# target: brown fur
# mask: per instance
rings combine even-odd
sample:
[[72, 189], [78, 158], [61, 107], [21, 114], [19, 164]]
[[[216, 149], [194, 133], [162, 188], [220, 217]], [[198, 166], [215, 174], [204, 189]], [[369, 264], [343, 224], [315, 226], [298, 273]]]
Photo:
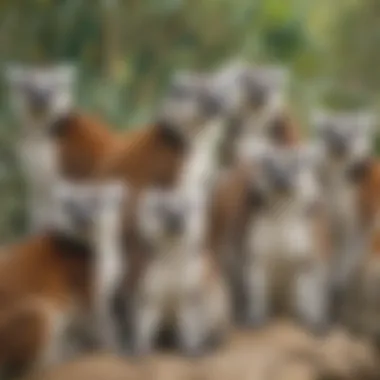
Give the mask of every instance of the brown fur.
[[134, 221], [136, 211], [133, 207], [137, 202], [141, 189], [154, 184], [159, 185], [170, 186], [174, 184], [182, 164], [185, 150], [180, 138], [170, 136], [158, 125], [149, 126], [122, 134], [117, 134], [96, 119], [78, 113], [74, 113], [63, 120], [56, 133], [60, 148], [61, 169], [68, 178], [117, 178], [125, 181], [130, 188], [131, 206], [125, 216], [125, 230], [130, 256], [130, 263], [132, 276], [129, 281], [131, 289], [139, 276], [140, 270], [144, 265], [143, 247], [137, 237]]
[[268, 131], [270, 137], [273, 143], [286, 146], [291, 146], [298, 145], [303, 139], [303, 138], [300, 126], [296, 123], [295, 119], [289, 111], [284, 111], [279, 112], [279, 113], [271, 122], [269, 126]]
[[378, 297], [378, 288], [380, 285], [380, 229], [379, 225], [380, 207], [380, 161], [374, 157], [366, 163], [360, 179], [358, 183], [359, 189], [358, 193], [359, 197], [358, 199], [362, 225], [361, 226], [367, 235], [369, 240], [368, 251], [362, 253], [362, 258], [354, 272], [353, 277], [347, 290], [344, 307], [344, 321], [351, 329], [377, 341], [380, 333], [380, 325], [378, 321], [380, 313]]
[[[249, 220], [254, 217], [254, 213], [260, 206], [260, 199], [256, 199], [255, 195], [250, 192], [250, 185], [254, 179], [254, 168], [247, 165], [236, 165], [227, 169], [219, 179], [216, 184], [212, 201], [207, 236], [207, 245], [210, 251], [213, 252], [227, 269], [227, 274], [238, 278], [231, 278], [232, 282], [234, 298], [236, 302], [235, 309], [240, 309], [242, 301], [241, 297], [242, 291], [240, 281], [241, 275], [239, 267], [239, 263], [243, 248], [242, 246]], [[277, 137], [281, 137], [280, 142], [290, 146], [297, 145], [301, 140], [300, 134], [297, 132], [298, 128], [287, 117], [285, 126], [289, 126], [284, 133], [280, 133]], [[323, 235], [322, 227], [318, 227]]]
[[365, 225], [368, 225], [372, 223], [374, 218], [380, 211], [380, 162], [377, 158], [373, 158], [367, 162], [363, 169], [364, 171], [360, 179], [359, 186], [359, 205], [361, 212], [362, 223]]
[[73, 112], [59, 120], [52, 127], [53, 138], [58, 142], [59, 152], [59, 159], [60, 169], [63, 175], [69, 178], [88, 178], [93, 176], [102, 161], [122, 143], [119, 141], [125, 138], [121, 135], [119, 136], [106, 125], [95, 117], [91, 117], [78, 112]]
[[133, 187], [143, 187], [156, 182], [165, 184], [172, 182], [179, 167], [182, 150], [173, 144], [159, 126], [154, 125], [118, 134], [98, 119], [79, 113], [72, 113], [57, 122], [55, 137], [59, 144], [61, 170], [66, 177], [73, 178], [87, 178], [95, 176], [120, 178], [125, 180]]
[[[207, 251], [203, 252], [201, 257], [197, 256], [193, 258], [191, 263], [187, 258], [186, 264], [200, 266], [193, 275], [197, 278], [197, 282], [191, 284], [177, 274], [182, 273], [186, 277], [186, 269], [183, 264], [165, 255], [167, 250], [157, 252], [152, 261], [148, 259], [142, 269], [143, 275], [136, 279], [133, 289], [128, 290], [135, 294], [136, 309], [135, 329], [136, 333], [136, 351], [145, 354], [153, 349], [160, 332], [174, 332], [178, 329], [176, 339], [180, 349], [186, 353], [192, 353], [191, 350], [202, 350], [212, 348], [217, 344], [224, 343], [230, 329], [230, 301], [227, 287], [214, 255]], [[195, 312], [190, 327], [186, 321], [188, 329], [193, 329], [193, 334], [200, 334], [200, 341], [193, 348], [185, 328], [181, 322], [182, 308], [185, 304], [189, 312]], [[147, 347], [143, 336], [147, 326], [141, 321], [145, 320], [148, 312], [147, 307], [151, 313], [158, 311], [160, 318], [155, 325]], [[181, 255], [176, 248], [175, 255]], [[156, 255], [163, 255], [161, 258]]]
[[325, 205], [316, 203], [313, 209], [309, 211], [315, 215], [311, 215], [314, 223], [313, 226], [315, 233], [316, 239], [316, 243], [319, 247], [318, 251], [321, 255], [321, 259], [327, 262], [332, 258], [333, 249], [331, 232], [328, 227], [328, 220], [327, 211]]
[[141, 188], [154, 184], [166, 186], [174, 184], [184, 156], [181, 144], [172, 143], [169, 136], [157, 125], [153, 125], [146, 128], [131, 132], [125, 142], [103, 162], [99, 170], [101, 175], [115, 177], [125, 179], [128, 183], [134, 187]]
[[[267, 130], [268, 137], [272, 143], [281, 146], [291, 146], [298, 145], [304, 138], [301, 132], [301, 129], [295, 120], [295, 119], [288, 110], [282, 110], [270, 121]], [[236, 144], [241, 132], [241, 126], [244, 121], [235, 117], [228, 121], [227, 132], [221, 148], [221, 161], [222, 165], [227, 166], [235, 165], [237, 160], [236, 155]]]
[[35, 237], [10, 247], [4, 253], [0, 266], [0, 366], [27, 366], [34, 363], [48, 346], [52, 339], [57, 339], [52, 336], [55, 320], [52, 313], [57, 313], [57, 317], [65, 316], [73, 306], [81, 305], [83, 311], [87, 310], [91, 303], [89, 267], [89, 256], [85, 249], [80, 249], [72, 251], [59, 244], [53, 234]]
[[218, 252], [226, 247], [227, 239], [231, 236], [235, 237], [234, 233], [241, 232], [240, 228], [244, 225], [249, 196], [248, 191], [248, 170], [244, 167], [240, 167], [231, 169], [225, 172], [223, 177], [219, 180], [215, 189], [211, 205], [210, 221], [207, 234], [209, 248], [214, 252]]
[[[242, 232], [246, 223], [247, 212], [247, 203], [249, 199], [248, 189], [250, 178], [252, 178], [252, 169], [243, 165], [236, 165], [228, 169], [221, 180], [217, 183], [212, 206], [211, 219], [208, 236], [210, 247], [217, 252], [223, 243], [219, 240], [229, 234], [230, 226], [234, 226], [235, 230]], [[273, 121], [273, 125], [269, 126], [269, 135], [274, 144], [278, 144], [286, 146], [297, 146], [303, 141], [303, 137], [298, 126], [288, 112], [282, 111]], [[238, 236], [236, 240], [241, 240]], [[231, 232], [232, 236], [235, 233]]]

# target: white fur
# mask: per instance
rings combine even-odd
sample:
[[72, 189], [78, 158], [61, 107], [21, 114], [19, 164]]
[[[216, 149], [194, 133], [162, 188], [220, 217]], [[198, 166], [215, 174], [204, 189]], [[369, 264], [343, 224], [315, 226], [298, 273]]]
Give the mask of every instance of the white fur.
[[208, 123], [196, 137], [192, 143], [191, 151], [189, 153], [180, 178], [179, 185], [180, 190], [191, 188], [192, 189], [203, 189], [210, 181], [212, 184], [212, 179], [215, 174], [217, 167], [217, 150], [225, 132], [224, 126], [222, 120], [215, 120]]
[[123, 207], [126, 196], [125, 188], [119, 183], [113, 184], [105, 184], [103, 189], [99, 189], [102, 193], [101, 200], [106, 203], [101, 209], [97, 218], [95, 231], [92, 242], [95, 256], [94, 261], [93, 273], [94, 289], [94, 308], [92, 317], [94, 322], [94, 331], [98, 338], [102, 348], [116, 351], [119, 347], [115, 321], [113, 315], [112, 305], [113, 299], [120, 284], [123, 276], [126, 272], [123, 243], [122, 238], [122, 223]]
[[115, 327], [115, 321], [112, 315], [112, 304], [113, 298], [122, 279], [127, 270], [124, 266], [121, 227], [121, 221], [118, 215], [101, 215], [100, 220], [101, 225], [94, 243], [96, 256], [94, 264], [94, 291], [95, 307], [93, 316], [95, 321], [95, 333], [99, 335], [101, 344], [105, 348], [116, 351], [118, 348], [118, 339]]
[[206, 88], [206, 83], [209, 79], [202, 73], [195, 73], [184, 71], [175, 73], [171, 82], [173, 87], [186, 91], [186, 95], [178, 97], [175, 93], [174, 96], [170, 91], [164, 98], [160, 108], [160, 114], [162, 118], [169, 121], [173, 124], [187, 137], [192, 137], [193, 129], [197, 129], [198, 126], [204, 122], [201, 109], [202, 106], [199, 97], [200, 93], [207, 91]]
[[305, 176], [298, 186], [298, 193], [290, 199], [273, 199], [267, 209], [253, 219], [247, 233], [247, 260], [244, 270], [244, 278], [246, 291], [248, 296], [247, 321], [255, 324], [265, 322], [271, 312], [269, 286], [274, 279], [271, 269], [273, 265], [291, 269], [292, 288], [288, 291], [292, 292], [293, 306], [301, 319], [313, 327], [321, 326], [326, 322], [327, 314], [326, 297], [327, 293], [324, 263], [321, 258], [313, 228], [312, 222], [306, 214], [307, 206], [316, 201], [319, 194], [315, 180]]
[[[59, 65], [45, 68], [35, 67], [23, 67], [19, 66], [9, 67], [6, 74], [8, 80], [10, 84], [10, 99], [16, 115], [26, 130], [32, 130], [43, 129], [57, 117], [68, 112], [73, 107], [73, 85], [76, 75], [75, 67], [70, 65]], [[26, 84], [32, 85], [37, 88], [41, 88], [48, 87], [53, 84], [57, 87], [49, 100], [49, 108], [44, 116], [39, 120], [35, 120], [30, 116], [28, 100], [22, 86]]]
[[163, 324], [173, 326], [177, 330], [180, 347], [187, 352], [195, 352], [203, 347], [207, 340], [213, 332], [220, 334], [227, 327], [228, 315], [227, 296], [224, 290], [222, 280], [217, 278], [209, 289], [206, 276], [207, 265], [202, 255], [190, 257], [184, 254], [180, 245], [178, 246], [164, 248], [164, 252], [156, 252], [155, 257], [150, 263], [140, 282], [136, 297], [136, 314], [135, 318], [136, 348], [139, 353], [147, 353], [153, 349], [154, 339], [158, 331]]
[[177, 191], [192, 202], [199, 202], [204, 206], [191, 208], [191, 212], [187, 219], [187, 231], [185, 239], [189, 242], [188, 250], [193, 251], [198, 245], [198, 249], [202, 249], [207, 220], [209, 197], [216, 177], [219, 173], [218, 162], [218, 148], [224, 134], [224, 126], [222, 120], [215, 120], [206, 125], [193, 143], [191, 150], [183, 168], [179, 182]]
[[35, 134], [30, 133], [19, 145], [19, 154], [23, 169], [26, 177], [29, 194], [29, 207], [31, 227], [33, 231], [40, 231], [47, 227], [50, 213], [53, 205], [51, 192], [54, 185], [59, 179], [58, 148], [55, 142], [49, 137], [42, 134], [35, 133]]
[[334, 129], [340, 133], [349, 137], [350, 146], [347, 156], [343, 159], [338, 160], [330, 156], [323, 140], [320, 141], [320, 174], [324, 181], [324, 191], [329, 213], [330, 228], [336, 235], [334, 243], [334, 262], [331, 272], [333, 285], [341, 290], [348, 285], [349, 278], [360, 263], [367, 239], [359, 221], [357, 198], [358, 190], [357, 186], [347, 179], [347, 171], [350, 165], [370, 156], [372, 149], [372, 136], [374, 129], [375, 118], [373, 114], [368, 111], [347, 113], [319, 110], [314, 112], [312, 123], [315, 129], [320, 133], [325, 130], [330, 130]]
[[[125, 265], [124, 248], [122, 242], [122, 219], [125, 202], [127, 195], [125, 187], [119, 183], [90, 184], [86, 183], [73, 183], [64, 181], [53, 191], [55, 207], [52, 211], [52, 223], [57, 230], [70, 235], [74, 238], [85, 239], [93, 253], [92, 264], [92, 271], [93, 295], [91, 308], [84, 317], [85, 323], [89, 332], [101, 348], [115, 351], [118, 347], [115, 321], [112, 315], [112, 302], [123, 275], [127, 269]], [[65, 209], [65, 202], [85, 202], [91, 200], [96, 200], [96, 204], [90, 210], [93, 223], [92, 227], [85, 237], [80, 232], [76, 230], [71, 219], [70, 211]]]
[[47, 324], [46, 329], [47, 333], [44, 344], [41, 351], [37, 353], [36, 359], [31, 369], [38, 370], [45, 369], [61, 363], [73, 358], [80, 350], [70, 332], [72, 327], [78, 320], [78, 310], [74, 310], [68, 303], [65, 310], [61, 310], [55, 305], [46, 300], [39, 300], [35, 299], [30, 301], [30, 306], [37, 309], [39, 313], [43, 313]]
[[361, 235], [357, 203], [357, 186], [347, 181], [346, 172], [348, 166], [346, 162], [341, 163], [337, 162], [325, 161], [321, 169], [325, 178], [324, 191], [329, 217], [331, 231], [335, 234], [333, 264], [331, 269], [332, 283], [340, 289], [346, 285], [350, 276], [360, 262], [364, 248], [365, 237]]
[[[255, 143], [256, 140], [268, 140], [267, 127], [272, 120], [283, 110], [285, 99], [285, 87], [288, 80], [289, 73], [285, 69], [278, 67], [265, 66], [254, 69], [254, 75], [259, 75], [263, 83], [269, 84], [270, 90], [269, 98], [264, 108], [257, 111], [250, 111], [243, 121], [242, 131], [236, 143], [235, 149], [236, 151], [238, 160], [245, 162], [249, 159], [249, 146]], [[255, 70], [259, 71], [255, 74]]]
[[[216, 278], [211, 289], [207, 288], [207, 265], [204, 253], [205, 233], [209, 197], [215, 176], [218, 172], [217, 163], [217, 149], [224, 133], [223, 124], [218, 119], [204, 126], [193, 142], [176, 188], [171, 192], [158, 194], [146, 200], [152, 204], [142, 202], [140, 213], [140, 225], [151, 243], [155, 252], [140, 282], [136, 296], [136, 349], [141, 353], [146, 353], [152, 349], [155, 335], [163, 323], [176, 323], [180, 346], [184, 351], [193, 352], [200, 350], [213, 331], [224, 332], [228, 312], [226, 294], [222, 289], [222, 279]], [[156, 215], [151, 214], [149, 209], [154, 210], [154, 203], [160, 201], [159, 196], [170, 205], [177, 198], [191, 204], [186, 215], [184, 232], [174, 245], [157, 239], [160, 235], [160, 226]]]
[[228, 114], [234, 114], [240, 110], [242, 104], [244, 104], [245, 100], [243, 91], [241, 91], [241, 83], [240, 79], [243, 75], [249, 71], [249, 66], [247, 62], [239, 61], [231, 61], [228, 65], [223, 67], [214, 75], [213, 80], [215, 84], [216, 89], [223, 99], [224, 100], [225, 110]]
[[[207, 275], [208, 265], [204, 250], [204, 233], [207, 210], [205, 202], [209, 193], [209, 187], [202, 182], [209, 175], [206, 164], [203, 171], [196, 167], [192, 172], [194, 160], [187, 167], [191, 173], [193, 179], [192, 183], [187, 183], [188, 177], [178, 187], [171, 192], [159, 192], [143, 198], [139, 215], [139, 224], [143, 235], [153, 248], [153, 256], [140, 280], [136, 294], [136, 313], [135, 318], [136, 348], [139, 353], [146, 353], [152, 350], [155, 337], [162, 324], [170, 324], [176, 328], [178, 333], [179, 344], [185, 352], [195, 352], [202, 348], [212, 333], [221, 334], [225, 332], [229, 314], [227, 295], [222, 280], [218, 275], [208, 283]], [[184, 231], [180, 233], [172, 240], [163, 234], [160, 218], [156, 206], [160, 204], [169, 207], [177, 207], [183, 201], [191, 207], [186, 208], [186, 215]], [[199, 148], [199, 156], [191, 154], [190, 158], [208, 157], [203, 150]], [[195, 186], [190, 188], [185, 186]]]
[[[58, 65], [46, 68], [14, 66], [9, 67], [6, 73], [10, 86], [10, 97], [16, 115], [22, 126], [20, 141], [18, 145], [18, 152], [27, 181], [29, 196], [29, 207], [31, 222], [31, 227], [34, 231], [43, 229], [46, 225], [48, 213], [52, 206], [51, 195], [52, 187], [59, 178], [59, 149], [58, 144], [49, 134], [49, 126], [58, 118], [71, 110], [73, 103], [73, 82], [76, 74], [74, 68], [69, 65]], [[46, 112], [41, 118], [35, 119], [30, 113], [28, 97], [22, 85], [27, 84], [39, 88], [54, 85], [56, 89], [52, 92]]]
[[258, 115], [254, 114], [247, 118], [243, 125], [243, 130], [236, 143], [236, 150], [238, 159], [243, 162], [249, 161], [250, 151], [249, 147], [258, 140], [269, 141], [266, 128], [271, 121], [281, 110], [283, 106], [283, 95], [280, 93], [274, 95], [272, 99], [262, 111]]

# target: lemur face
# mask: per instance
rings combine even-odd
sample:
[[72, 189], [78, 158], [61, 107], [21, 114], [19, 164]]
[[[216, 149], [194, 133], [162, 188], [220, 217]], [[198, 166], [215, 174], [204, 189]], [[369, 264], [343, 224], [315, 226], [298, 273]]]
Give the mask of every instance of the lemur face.
[[368, 113], [324, 113], [320, 112], [314, 114], [313, 125], [317, 132], [317, 135], [329, 160], [347, 163], [352, 163], [368, 156], [372, 150], [372, 141], [375, 128], [375, 123], [374, 116]]
[[270, 202], [277, 199], [302, 200], [307, 198], [317, 191], [316, 182], [314, 187], [314, 179], [318, 158], [314, 155], [313, 146], [306, 145], [301, 147], [279, 147], [268, 145], [262, 145], [254, 158], [255, 169], [253, 181], [255, 187], [261, 191], [262, 195]]
[[275, 106], [283, 100], [284, 92], [288, 74], [287, 70], [283, 67], [271, 66], [258, 66], [253, 68], [241, 77], [243, 90], [246, 94], [246, 98], [249, 108], [255, 110], [259, 111], [268, 106]]
[[63, 66], [37, 67], [28, 67], [10, 66], [6, 73], [10, 85], [11, 99], [17, 115], [25, 122], [29, 124], [44, 128], [57, 117], [69, 111], [73, 104], [74, 82], [75, 72], [73, 67], [61, 65]]
[[158, 244], [167, 240], [179, 239], [183, 234], [185, 230], [189, 216], [193, 211], [204, 207], [201, 195], [193, 194], [184, 194], [177, 191], [161, 191], [157, 189], [151, 189], [146, 191], [141, 201], [139, 212], [139, 228], [144, 238], [152, 244]]
[[199, 131], [206, 122], [217, 116], [220, 111], [221, 107], [219, 96], [214, 89], [207, 74], [201, 73], [177, 73], [172, 80], [159, 112], [159, 118], [165, 123], [177, 129], [180, 133], [186, 137], [191, 136]]
[[220, 90], [224, 95], [226, 104], [230, 113], [238, 114], [257, 114], [266, 108], [276, 108], [280, 106], [284, 96], [285, 89], [289, 74], [287, 70], [283, 67], [275, 66], [251, 66], [243, 62], [234, 62], [216, 73], [215, 80], [220, 86]]
[[72, 237], [87, 241], [95, 239], [100, 232], [100, 228], [119, 228], [121, 221], [124, 202], [125, 202], [126, 192], [125, 186], [117, 182], [103, 183], [85, 183], [63, 182], [54, 188], [53, 194], [54, 202], [54, 208], [52, 211], [52, 228], [57, 231]]

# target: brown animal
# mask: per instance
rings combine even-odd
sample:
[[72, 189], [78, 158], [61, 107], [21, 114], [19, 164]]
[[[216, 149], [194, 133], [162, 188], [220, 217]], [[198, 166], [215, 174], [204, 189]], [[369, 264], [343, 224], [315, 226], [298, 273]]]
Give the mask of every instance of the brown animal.
[[47, 227], [49, 219], [49, 211], [52, 206], [52, 189], [55, 183], [64, 177], [69, 179], [88, 178], [94, 176], [95, 169], [102, 160], [116, 149], [123, 137], [116, 136], [103, 122], [73, 110], [75, 70], [71, 67], [55, 65], [49, 66], [11, 67], [8, 71], [11, 97], [15, 106], [15, 113], [21, 125], [20, 138], [17, 146], [22, 168], [26, 177], [29, 196], [29, 209], [31, 220], [31, 226], [34, 231], [40, 231]]
[[[241, 264], [242, 243], [246, 228], [248, 217], [252, 217], [253, 210], [260, 201], [250, 190], [253, 177], [253, 169], [250, 157], [253, 145], [259, 140], [268, 141], [273, 145], [282, 147], [297, 146], [302, 140], [302, 134], [299, 127], [283, 106], [284, 86], [286, 79], [286, 71], [277, 68], [262, 66], [252, 67], [240, 63], [226, 67], [216, 74], [215, 80], [226, 99], [224, 104], [227, 121], [227, 130], [220, 152], [222, 165], [228, 167], [217, 181], [212, 199], [211, 213], [207, 236], [210, 251], [215, 253], [225, 266], [233, 288], [234, 300], [236, 301], [235, 310], [240, 310], [243, 301], [240, 280], [242, 276], [241, 271]], [[243, 163], [238, 163], [238, 157], [244, 158]]]
[[[118, 247], [121, 242], [119, 215], [123, 200], [118, 191], [115, 193], [113, 185], [102, 185], [89, 189], [88, 185], [71, 185], [69, 190], [54, 192], [55, 208], [51, 210], [51, 221], [49, 230], [12, 246], [5, 248], [0, 263], [0, 369], [6, 373], [44, 367], [63, 360], [77, 350], [81, 351], [86, 348], [85, 339], [93, 346], [103, 349], [115, 349], [116, 344], [110, 303], [122, 269], [121, 258], [122, 253]], [[104, 259], [109, 263], [104, 267]]]
[[288, 72], [284, 68], [272, 66], [251, 66], [236, 62], [223, 68], [214, 75], [214, 79], [224, 99], [224, 103], [227, 126], [226, 137], [221, 149], [221, 160], [224, 165], [229, 166], [245, 159], [247, 142], [249, 147], [250, 141], [260, 138], [267, 138], [275, 144], [294, 144], [300, 140], [301, 132], [284, 105], [284, 101]]
[[218, 113], [218, 99], [211, 90], [204, 75], [184, 73], [176, 75], [172, 82], [170, 90], [164, 100], [160, 110], [159, 120], [154, 126], [122, 134], [115, 133], [107, 125], [95, 118], [89, 117], [73, 109], [73, 92], [74, 68], [57, 66], [45, 67], [11, 67], [8, 73], [16, 114], [23, 128], [20, 138], [19, 151], [30, 191], [30, 209], [33, 228], [38, 229], [46, 224], [51, 204], [51, 189], [54, 183], [61, 178], [77, 179], [92, 178], [96, 175], [105, 176], [114, 176], [127, 180], [132, 187], [139, 187], [154, 183], [162, 183], [167, 184], [173, 182], [184, 155], [186, 145], [211, 117]]
[[377, 341], [380, 333], [380, 326], [377, 321], [379, 314], [379, 302], [377, 296], [377, 290], [380, 285], [380, 231], [379, 226], [380, 204], [380, 162], [376, 157], [363, 162], [359, 170], [357, 180], [359, 188], [357, 201], [359, 205], [361, 224], [366, 241], [360, 253], [362, 258], [355, 269], [352, 278], [345, 295], [344, 320], [354, 331], [362, 333], [366, 336]]
[[316, 164], [310, 154], [309, 146], [294, 148], [279, 148], [264, 146], [256, 161], [258, 169], [254, 174], [254, 185], [262, 200], [261, 207], [249, 223], [248, 232], [245, 238], [243, 274], [244, 289], [247, 295], [247, 322], [255, 324], [266, 322], [269, 316], [281, 312], [295, 312], [299, 319], [313, 329], [326, 328], [328, 319], [328, 259], [326, 262], [326, 245], [320, 242], [321, 235], [316, 229], [316, 224], [320, 224], [319, 208], [323, 206], [321, 195], [316, 176]]
[[[319, 112], [314, 115], [313, 124], [317, 132], [317, 139], [321, 156], [319, 173], [328, 209], [329, 228], [332, 232], [333, 244], [333, 260], [331, 268], [331, 280], [335, 306], [334, 317], [340, 319], [341, 297], [349, 283], [351, 277], [362, 260], [362, 255], [364, 251], [367, 238], [363, 218], [368, 218], [369, 213], [368, 203], [369, 197], [373, 199], [368, 181], [373, 181], [365, 175], [367, 162], [371, 156], [375, 127], [373, 115], [366, 112]], [[360, 195], [361, 192], [368, 192], [369, 195]], [[368, 199], [357, 199], [363, 196]]]
[[203, 213], [206, 206], [201, 192], [192, 197], [175, 191], [167, 192], [148, 191], [142, 199], [138, 218], [141, 234], [150, 251], [150, 257], [136, 286], [135, 295], [135, 315], [134, 330], [136, 334], [136, 352], [145, 354], [152, 351], [159, 331], [166, 327], [174, 329], [180, 348], [186, 353], [193, 354], [201, 352], [211, 343], [218, 342], [225, 337], [229, 327], [229, 300], [226, 285], [214, 257], [204, 250], [204, 246], [192, 241], [198, 237], [191, 233], [192, 217], [198, 218], [198, 213]]

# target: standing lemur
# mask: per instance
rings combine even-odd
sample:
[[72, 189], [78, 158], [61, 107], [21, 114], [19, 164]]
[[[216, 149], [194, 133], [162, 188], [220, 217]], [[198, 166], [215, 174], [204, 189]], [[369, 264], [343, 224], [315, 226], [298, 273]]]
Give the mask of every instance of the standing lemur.
[[74, 354], [95, 349], [116, 350], [119, 344], [112, 312], [112, 299], [125, 269], [123, 260], [121, 219], [123, 206], [126, 200], [124, 186], [118, 183], [79, 183], [60, 182], [53, 187], [49, 224], [45, 231], [3, 249], [0, 265], [0, 370], [5, 374], [32, 369], [39, 369], [65, 360]]
[[316, 175], [316, 159], [311, 148], [307, 146], [279, 148], [266, 144], [251, 147], [254, 154], [251, 188], [254, 206], [244, 242], [243, 263], [243, 278], [246, 297], [245, 320], [250, 325], [258, 325], [266, 322], [273, 312], [284, 312], [288, 315], [295, 312], [297, 317], [311, 329], [318, 330], [326, 326], [328, 315], [327, 270], [329, 266], [328, 235], [323, 229], [325, 216], [322, 197]]
[[331, 269], [331, 280], [332, 290], [337, 298], [334, 303], [336, 307], [340, 308], [340, 297], [349, 283], [350, 277], [360, 261], [365, 248], [367, 237], [366, 224], [361, 215], [360, 197], [363, 183], [361, 179], [365, 174], [366, 166], [371, 158], [374, 129], [374, 118], [369, 112], [336, 112], [318, 111], [313, 115], [313, 125], [317, 132], [317, 150], [319, 157], [319, 177], [321, 181], [325, 199], [328, 205], [329, 223], [333, 240], [333, 261]]
[[141, 202], [139, 217], [140, 230], [150, 252], [150, 257], [137, 284], [134, 295], [135, 315], [135, 341], [137, 352], [146, 354], [152, 350], [159, 332], [164, 328], [174, 329], [181, 349], [186, 353], [192, 355], [202, 353], [207, 345], [223, 338], [228, 331], [229, 323], [229, 301], [227, 288], [215, 257], [205, 250], [204, 240], [200, 239], [202, 224], [194, 231], [194, 218], [199, 219], [198, 214], [202, 215], [208, 212], [206, 190], [205, 186], [203, 192], [198, 189], [193, 193], [175, 190], [171, 192], [149, 189]]

